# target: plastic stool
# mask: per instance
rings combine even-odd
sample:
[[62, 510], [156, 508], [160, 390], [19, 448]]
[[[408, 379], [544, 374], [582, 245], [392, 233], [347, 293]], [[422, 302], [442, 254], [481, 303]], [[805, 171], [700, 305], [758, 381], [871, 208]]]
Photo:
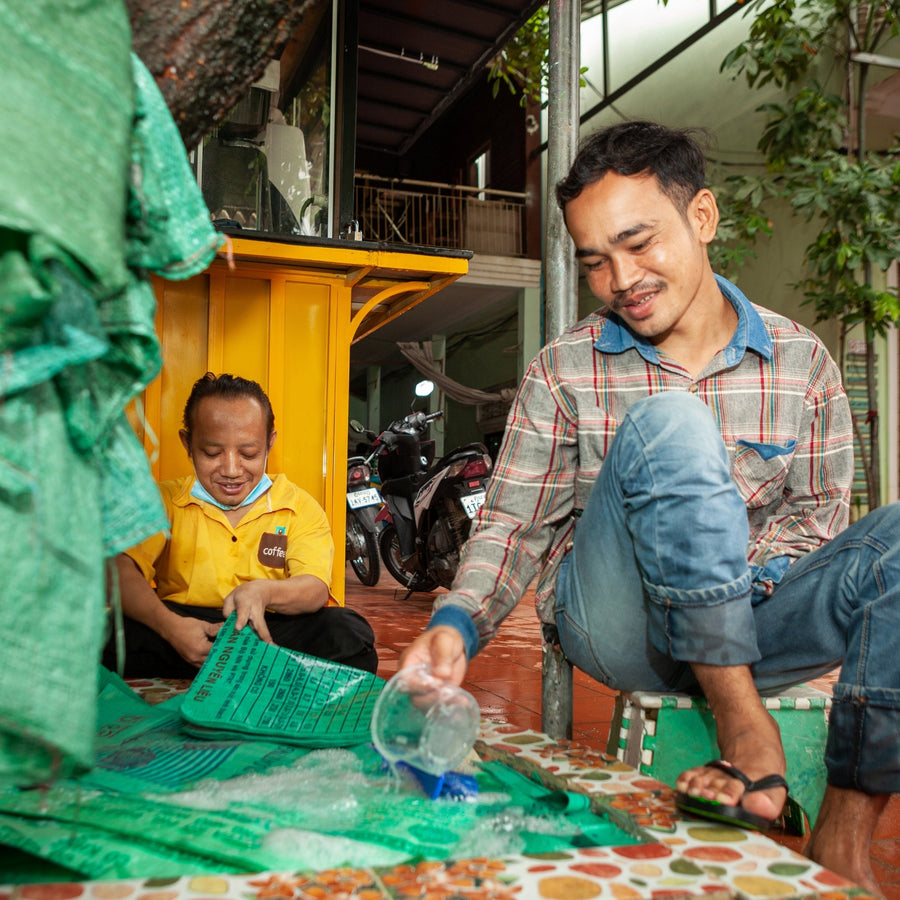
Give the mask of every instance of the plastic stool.
[[[620, 760], [668, 785], [673, 785], [682, 772], [719, 756], [714, 721], [705, 698], [680, 694], [636, 692], [618, 694], [609, 747]], [[787, 763], [787, 778], [792, 796], [803, 809], [813, 825], [817, 816], [826, 784], [824, 753], [831, 696], [806, 685], [798, 685], [777, 696], [762, 698], [765, 705], [779, 725]], [[614, 733], [619, 722], [617, 743]]]

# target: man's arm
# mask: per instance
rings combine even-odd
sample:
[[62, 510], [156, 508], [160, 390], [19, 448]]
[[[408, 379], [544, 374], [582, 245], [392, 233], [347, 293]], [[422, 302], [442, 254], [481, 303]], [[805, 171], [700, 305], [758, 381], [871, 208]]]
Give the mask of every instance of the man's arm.
[[125, 554], [120, 554], [115, 560], [118, 573], [120, 593], [123, 613], [128, 617], [144, 624], [162, 637], [189, 663], [199, 668], [205, 660], [220, 625], [180, 616], [165, 606], [133, 560]]
[[429, 629], [409, 646], [400, 659], [401, 668], [428, 660], [434, 669], [460, 683], [469, 658], [493, 636], [502, 621], [514, 608], [543, 564], [545, 555], [560, 524], [568, 521], [574, 504], [574, 487], [578, 458], [575, 412], [557, 399], [564, 393], [542, 352], [530, 366], [515, 398], [484, 504], [465, 547], [460, 567], [450, 593], [439, 595]]
[[262, 640], [273, 643], [265, 619], [266, 610], [285, 615], [296, 615], [312, 613], [324, 607], [330, 599], [330, 582], [334, 556], [334, 544], [329, 520], [319, 503], [307, 492], [294, 485], [289, 485], [292, 490], [292, 518], [287, 529], [288, 543], [286, 548], [284, 578], [280, 570], [272, 570], [278, 577], [255, 579], [239, 585], [224, 598], [222, 611], [226, 619], [232, 612], [237, 611], [235, 627], [238, 632], [249, 623]]

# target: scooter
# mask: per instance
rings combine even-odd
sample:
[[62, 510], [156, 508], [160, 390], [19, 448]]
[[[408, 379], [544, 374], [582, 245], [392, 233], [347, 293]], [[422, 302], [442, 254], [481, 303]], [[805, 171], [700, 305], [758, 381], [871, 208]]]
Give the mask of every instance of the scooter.
[[[375, 518], [386, 523], [379, 537], [381, 559], [391, 575], [407, 589], [407, 597], [415, 591], [429, 592], [437, 586], [450, 587], [459, 565], [460, 552], [470, 530], [472, 521], [484, 501], [486, 485], [492, 470], [492, 460], [486, 447], [478, 442], [457, 448], [434, 462], [434, 442], [425, 438], [430, 423], [444, 414], [441, 410], [433, 413], [413, 412], [393, 423], [376, 438], [377, 465], [381, 481], [381, 492], [385, 505]], [[430, 391], [417, 385], [417, 394], [424, 397]]]
[[[377, 488], [373, 484], [372, 461], [378, 451], [373, 446], [368, 456], [359, 455], [348, 457], [346, 533], [346, 557], [360, 582], [366, 586], [374, 586], [380, 578], [378, 535], [380, 527], [375, 517], [382, 504], [382, 499]], [[357, 448], [371, 446], [371, 440], [375, 437], [374, 432], [367, 432], [360, 422], [353, 420], [350, 424], [351, 429], [360, 435], [361, 440]]]

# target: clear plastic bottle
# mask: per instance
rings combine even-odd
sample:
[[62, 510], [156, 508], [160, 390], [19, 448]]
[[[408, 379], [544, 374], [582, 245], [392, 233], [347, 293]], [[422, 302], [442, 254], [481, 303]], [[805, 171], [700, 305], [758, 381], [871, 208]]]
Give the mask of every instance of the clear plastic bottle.
[[480, 721], [479, 706], [471, 694], [445, 680], [436, 678], [426, 663], [399, 671], [386, 685], [375, 704], [372, 719], [372, 740], [379, 751], [390, 764], [402, 762], [428, 773], [438, 776], [452, 770], [464, 760], [473, 747]]

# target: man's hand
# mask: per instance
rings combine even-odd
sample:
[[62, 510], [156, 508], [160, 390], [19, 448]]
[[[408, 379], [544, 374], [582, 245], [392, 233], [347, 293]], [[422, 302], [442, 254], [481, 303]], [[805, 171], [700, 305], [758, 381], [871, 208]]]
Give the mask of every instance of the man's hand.
[[267, 626], [265, 618], [266, 607], [270, 605], [271, 595], [271, 582], [263, 578], [241, 584], [224, 598], [222, 610], [223, 616], [227, 619], [232, 612], [237, 612], [235, 630], [240, 631], [249, 623], [261, 640], [270, 644], [274, 643]]
[[462, 683], [467, 667], [464, 642], [461, 633], [451, 626], [440, 625], [426, 631], [417, 638], [404, 650], [399, 659], [400, 670], [423, 663], [429, 664], [435, 677], [446, 679], [458, 686]]
[[116, 557], [123, 614], [152, 629], [174, 648], [184, 660], [200, 669], [222, 624], [181, 616], [169, 609], [159, 598], [134, 561], [124, 553]]
[[222, 623], [209, 622], [173, 614], [167, 622], [165, 633], [161, 635], [179, 654], [186, 661], [199, 669], [206, 659]]

